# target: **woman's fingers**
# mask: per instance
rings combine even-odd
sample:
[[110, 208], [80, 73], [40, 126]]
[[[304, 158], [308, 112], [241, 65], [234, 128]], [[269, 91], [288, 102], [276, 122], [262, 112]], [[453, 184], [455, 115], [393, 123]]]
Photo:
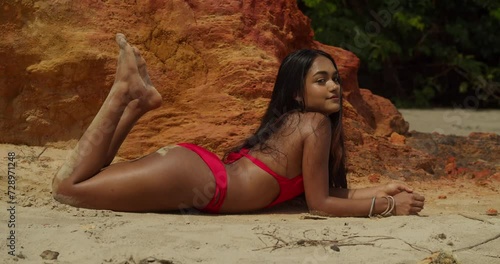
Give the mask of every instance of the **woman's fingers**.
[[414, 201], [411, 205], [412, 207], [416, 207], [423, 208], [424, 206], [424, 202], [418, 201]]
[[425, 200], [425, 197], [417, 193], [414, 193], [413, 196], [413, 200], [411, 204], [412, 207], [415, 207], [423, 209]]
[[394, 196], [396, 200], [396, 214], [399, 215], [415, 215], [419, 213], [424, 208], [425, 200], [424, 196], [420, 195], [421, 194], [415, 193], [402, 192]]
[[413, 194], [413, 200], [410, 205], [410, 214], [418, 214], [424, 207], [424, 202], [425, 198], [422, 195], [418, 194], [414, 193], [416, 194]]
[[411, 208], [409, 213], [414, 215], [419, 213], [423, 208], [417, 207], [413, 207]]
[[401, 191], [405, 191], [409, 193], [412, 193], [413, 191], [408, 185], [402, 184], [400, 183], [398, 187], [399, 190]]
[[425, 197], [424, 196], [417, 193], [413, 193], [413, 199], [419, 201], [423, 202], [425, 201]]

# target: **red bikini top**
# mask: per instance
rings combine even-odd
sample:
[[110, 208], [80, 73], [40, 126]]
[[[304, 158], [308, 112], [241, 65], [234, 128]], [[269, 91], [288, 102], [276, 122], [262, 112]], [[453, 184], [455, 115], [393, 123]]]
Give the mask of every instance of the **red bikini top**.
[[274, 177], [277, 181], [280, 187], [280, 192], [277, 198], [270, 204], [265, 208], [271, 207], [278, 204], [289, 200], [303, 193], [304, 193], [303, 176], [301, 175], [295, 177], [290, 179], [280, 175], [273, 171], [266, 165], [263, 162], [248, 154], [249, 149], [242, 149], [238, 152], [234, 152], [229, 154], [226, 159], [225, 163], [228, 164], [232, 163], [238, 160], [243, 156], [249, 159], [256, 165]]

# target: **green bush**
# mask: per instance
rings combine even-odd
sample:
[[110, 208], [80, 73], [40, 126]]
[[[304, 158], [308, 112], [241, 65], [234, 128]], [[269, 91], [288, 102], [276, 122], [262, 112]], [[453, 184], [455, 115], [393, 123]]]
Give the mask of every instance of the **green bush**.
[[316, 39], [326, 44], [342, 47], [355, 53], [360, 59], [362, 64], [359, 74], [360, 86], [368, 88], [374, 92], [390, 99], [399, 107], [424, 107], [439, 106], [472, 108], [489, 107], [500, 107], [500, 1], [495, 0], [417, 1], [377, 0], [372, 1], [308, 0], [299, 0], [298, 5], [311, 20]]

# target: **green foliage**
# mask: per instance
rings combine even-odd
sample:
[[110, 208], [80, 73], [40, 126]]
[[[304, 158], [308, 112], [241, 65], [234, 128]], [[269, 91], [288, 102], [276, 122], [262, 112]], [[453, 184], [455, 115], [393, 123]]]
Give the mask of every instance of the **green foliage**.
[[392, 99], [398, 106], [415, 107], [444, 106], [464, 106], [464, 100], [472, 95], [481, 102], [481, 106], [500, 107], [500, 33], [500, 2], [492, 0], [467, 0], [445, 1], [424, 0], [419, 1], [377, 0], [370, 1], [312, 0], [298, 0], [299, 5], [306, 15], [311, 18], [316, 39], [327, 44], [342, 47], [355, 53], [361, 60], [360, 85], [369, 88], [376, 93]]
[[422, 17], [418, 15], [414, 15], [405, 13], [401, 11], [398, 11], [393, 14], [394, 18], [400, 27], [402, 31], [407, 32], [411, 32], [413, 28], [419, 31], [423, 31], [425, 27], [425, 25], [422, 21]]

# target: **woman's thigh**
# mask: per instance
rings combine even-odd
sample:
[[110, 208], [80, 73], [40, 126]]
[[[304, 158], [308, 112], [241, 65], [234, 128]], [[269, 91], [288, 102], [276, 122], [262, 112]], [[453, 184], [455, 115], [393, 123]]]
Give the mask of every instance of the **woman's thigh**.
[[212, 198], [215, 192], [215, 180], [211, 171], [204, 161], [195, 153], [180, 146], [163, 148], [158, 151], [137, 160], [113, 164], [100, 172], [95, 176], [83, 182], [73, 185], [69, 197], [75, 206], [98, 209], [107, 209], [121, 211], [157, 211], [174, 210], [192, 207], [203, 208]]

